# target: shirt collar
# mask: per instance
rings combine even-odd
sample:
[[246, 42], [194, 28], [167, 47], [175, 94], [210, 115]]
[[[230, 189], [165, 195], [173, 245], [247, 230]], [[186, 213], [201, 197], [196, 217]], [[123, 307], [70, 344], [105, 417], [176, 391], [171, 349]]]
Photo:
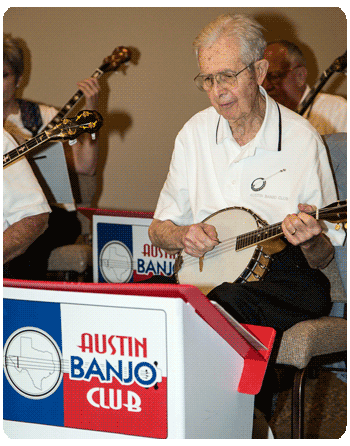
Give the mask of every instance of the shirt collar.
[[[272, 151], [277, 151], [279, 143], [279, 114], [276, 102], [272, 98], [268, 96], [264, 88], [260, 86], [259, 89], [261, 93], [265, 98], [266, 102], [266, 107], [265, 116], [262, 125], [254, 139], [240, 149], [243, 153], [245, 147], [249, 145], [249, 155], [247, 152], [247, 156], [253, 156], [257, 148]], [[221, 144], [227, 137], [234, 141], [228, 121], [219, 114], [216, 131], [216, 143]]]

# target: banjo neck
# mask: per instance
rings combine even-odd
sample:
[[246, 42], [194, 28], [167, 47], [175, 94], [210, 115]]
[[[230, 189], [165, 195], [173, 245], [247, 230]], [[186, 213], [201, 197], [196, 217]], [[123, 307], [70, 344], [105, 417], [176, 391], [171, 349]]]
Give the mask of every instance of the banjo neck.
[[[98, 79], [104, 74], [110, 71], [116, 71], [122, 64], [126, 63], [130, 60], [131, 56], [131, 52], [129, 48], [121, 47], [117, 47], [110, 56], [106, 57], [103, 62], [101, 66], [95, 70], [91, 77]], [[79, 89], [71, 98], [58, 112], [55, 116], [46, 126], [43, 130], [51, 129], [61, 121], [80, 100], [85, 94]]]
[[[265, 226], [256, 230], [237, 236], [236, 243], [236, 252], [256, 245], [260, 243], [283, 235], [282, 222], [280, 222], [267, 226]], [[317, 220], [324, 220], [340, 222], [344, 221], [344, 211], [346, 208], [346, 200], [341, 202], [338, 202], [317, 210], [309, 214]]]
[[283, 235], [282, 226], [282, 222], [265, 227], [237, 236], [236, 245], [236, 251], [240, 251], [249, 247], [257, 245], [257, 244]]
[[[44, 129], [45, 130], [50, 129], [52, 128], [62, 120], [69, 112], [80, 100], [84, 95], [84, 93], [79, 89], [71, 98], [58, 112], [55, 116], [47, 125]], [[98, 79], [105, 73], [99, 68], [94, 71], [94, 72], [91, 77]]]
[[303, 115], [318, 93], [329, 79], [335, 72], [342, 72], [346, 70], [347, 66], [347, 53], [345, 50], [345, 53], [334, 61], [328, 69], [324, 71], [319, 79], [311, 89], [310, 91], [303, 101], [298, 107], [296, 111], [298, 114]]

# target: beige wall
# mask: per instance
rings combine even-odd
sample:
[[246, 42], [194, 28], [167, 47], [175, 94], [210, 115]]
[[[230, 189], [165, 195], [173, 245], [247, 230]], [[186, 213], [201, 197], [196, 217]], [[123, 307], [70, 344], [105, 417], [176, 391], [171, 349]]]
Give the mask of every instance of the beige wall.
[[[187, 120], [196, 112], [208, 106], [207, 96], [197, 90], [192, 80], [198, 71], [191, 47], [192, 41], [203, 26], [218, 15], [228, 11], [247, 13], [256, 17], [267, 29], [266, 39], [286, 38], [301, 44], [311, 62], [309, 81], [311, 85], [332, 62], [346, 51], [346, 17], [340, 8], [322, 8], [190, 8], [10, 8], [4, 15], [4, 31], [25, 40], [31, 53], [31, 69], [29, 82], [23, 93], [23, 97], [62, 107], [77, 90], [76, 82], [89, 76], [117, 46], [133, 47], [133, 60], [123, 73], [102, 76], [101, 112], [106, 122], [101, 132], [101, 153], [98, 173], [100, 189], [95, 205], [102, 208], [153, 211], [161, 188], [166, 176], [176, 134]], [[346, 76], [336, 74], [331, 79], [324, 90], [346, 96]]]

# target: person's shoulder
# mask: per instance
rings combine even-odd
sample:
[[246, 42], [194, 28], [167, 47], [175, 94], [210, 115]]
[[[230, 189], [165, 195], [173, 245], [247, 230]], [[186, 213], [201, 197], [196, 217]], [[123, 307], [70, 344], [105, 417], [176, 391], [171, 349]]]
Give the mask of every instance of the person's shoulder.
[[207, 108], [198, 112], [194, 115], [184, 124], [183, 129], [197, 128], [199, 126], [207, 125], [211, 123], [212, 122], [217, 122], [219, 116], [213, 106], [211, 106]]
[[346, 106], [347, 104], [347, 100], [343, 97], [339, 95], [337, 95], [321, 92], [316, 96], [315, 101], [319, 102], [323, 102], [330, 103], [336, 105], [342, 105]]
[[3, 154], [7, 154], [6, 153], [14, 148], [16, 148], [18, 144], [16, 142], [14, 138], [4, 129], [3, 130]]
[[303, 132], [304, 129], [307, 133], [309, 131], [318, 136], [318, 132], [316, 130], [310, 123], [307, 119], [299, 114], [280, 104], [279, 104], [281, 112], [282, 118], [285, 122], [287, 122], [291, 125], [294, 130], [295, 127], [299, 127]]

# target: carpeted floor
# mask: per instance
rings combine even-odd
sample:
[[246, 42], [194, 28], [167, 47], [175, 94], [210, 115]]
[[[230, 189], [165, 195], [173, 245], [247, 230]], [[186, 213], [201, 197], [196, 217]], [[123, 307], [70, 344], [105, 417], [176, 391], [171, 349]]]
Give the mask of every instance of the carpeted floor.
[[[313, 439], [340, 439], [346, 430], [347, 420], [347, 384], [337, 378], [333, 372], [322, 370], [316, 379], [307, 378], [305, 389], [305, 415], [304, 438]], [[276, 409], [273, 418], [269, 424], [276, 439], [291, 439], [291, 422], [290, 418], [291, 410], [291, 387], [279, 394]]]

